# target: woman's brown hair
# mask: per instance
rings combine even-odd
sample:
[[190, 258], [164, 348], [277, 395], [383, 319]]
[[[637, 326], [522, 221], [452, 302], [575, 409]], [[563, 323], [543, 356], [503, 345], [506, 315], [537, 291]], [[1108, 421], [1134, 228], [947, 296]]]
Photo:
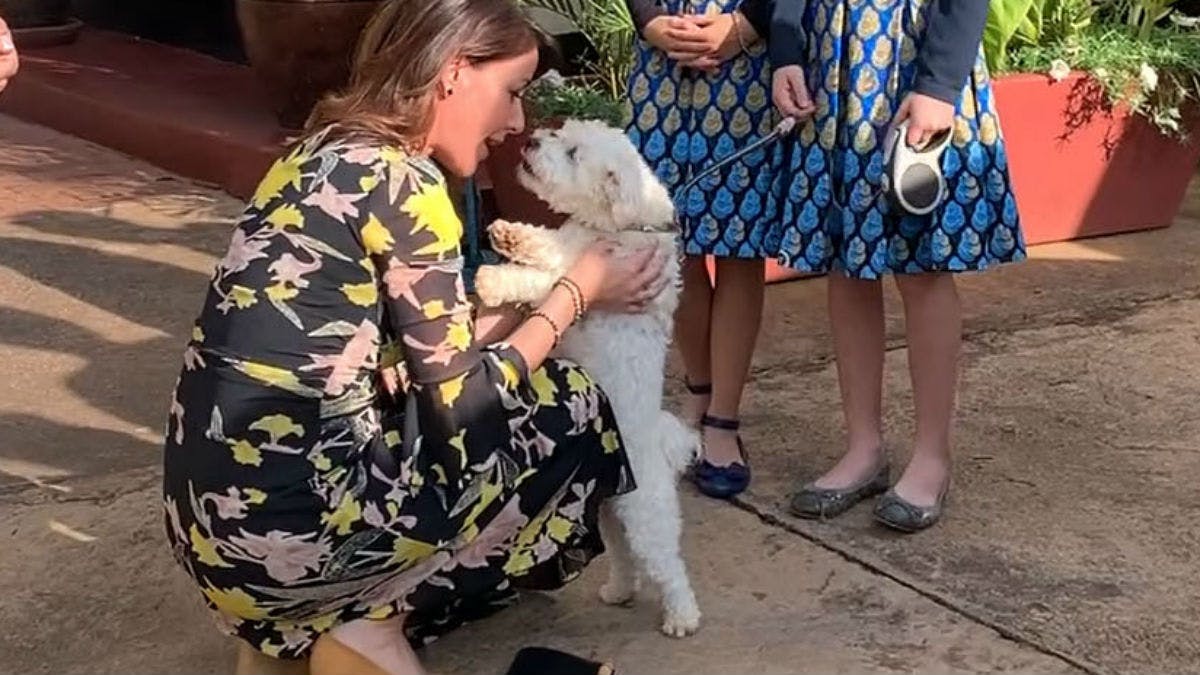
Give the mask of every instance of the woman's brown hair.
[[386, 0], [374, 14], [359, 39], [348, 85], [340, 92], [325, 97], [313, 110], [306, 127], [306, 135], [333, 124], [338, 136], [353, 136], [402, 147], [412, 147], [422, 141], [431, 123], [431, 111], [440, 75], [447, 64], [458, 57], [474, 63], [514, 57], [541, 45], [540, 33], [525, 13], [513, 0]]

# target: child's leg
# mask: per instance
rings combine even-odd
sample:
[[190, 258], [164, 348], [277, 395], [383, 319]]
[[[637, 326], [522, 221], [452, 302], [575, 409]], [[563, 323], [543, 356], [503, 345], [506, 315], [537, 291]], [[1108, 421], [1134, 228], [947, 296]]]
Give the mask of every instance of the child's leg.
[[884, 322], [882, 285], [880, 281], [852, 279], [834, 271], [828, 275], [828, 302], [847, 437], [847, 451], [836, 465], [816, 482], [817, 487], [838, 489], [857, 484], [871, 474], [880, 466], [883, 440], [881, 408], [884, 355]]
[[[710, 343], [711, 308], [713, 300], [713, 291], [703, 256], [687, 256], [682, 267], [683, 286], [675, 318], [675, 340], [683, 359], [686, 379], [693, 385], [702, 386], [711, 384]], [[690, 395], [682, 415], [688, 423], [696, 423], [708, 408], [710, 394]]]
[[[762, 317], [765, 289], [765, 262], [760, 259], [719, 258], [717, 259], [716, 286], [713, 295], [710, 325], [710, 356], [713, 392], [707, 413], [718, 418], [737, 420], [743, 391], [749, 371]], [[706, 460], [718, 467], [740, 461], [736, 431], [705, 427]]]
[[894, 488], [900, 497], [918, 506], [929, 506], [935, 503], [949, 476], [951, 463], [950, 438], [957, 380], [962, 327], [961, 308], [954, 278], [951, 274], [924, 273], [896, 276], [897, 284], [904, 301], [909, 360], [916, 413], [916, 434], [911, 462]]

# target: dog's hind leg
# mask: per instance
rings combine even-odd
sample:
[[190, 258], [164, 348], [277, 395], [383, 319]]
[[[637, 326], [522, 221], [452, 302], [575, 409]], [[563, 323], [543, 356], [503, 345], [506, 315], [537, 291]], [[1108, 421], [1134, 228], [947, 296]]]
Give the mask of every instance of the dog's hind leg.
[[627, 605], [632, 601], [637, 591], [637, 570], [624, 527], [620, 519], [616, 516], [614, 504], [611, 500], [601, 505], [599, 514], [601, 535], [608, 555], [609, 567], [609, 579], [600, 589], [599, 596], [602, 601], [611, 605]]
[[631, 551], [648, 577], [661, 588], [663, 606], [662, 632], [673, 637], [686, 637], [698, 629], [701, 616], [681, 553], [680, 540], [682, 526], [679, 501], [673, 480], [667, 485], [639, 485], [638, 490], [617, 498], [617, 514], [622, 520]]

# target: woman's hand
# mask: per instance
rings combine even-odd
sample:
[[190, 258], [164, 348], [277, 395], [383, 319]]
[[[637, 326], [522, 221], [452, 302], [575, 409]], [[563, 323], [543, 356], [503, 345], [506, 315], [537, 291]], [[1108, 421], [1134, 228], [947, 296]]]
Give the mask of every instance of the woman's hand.
[[567, 276], [579, 286], [590, 306], [608, 311], [630, 313], [644, 312], [650, 301], [660, 294], [671, 280], [663, 273], [667, 259], [652, 247], [629, 254], [617, 255], [613, 242], [601, 241], [589, 247], [573, 266]]
[[805, 77], [803, 69], [800, 65], [790, 65], [775, 69], [772, 84], [772, 95], [773, 101], [780, 114], [786, 117], [792, 117], [799, 121], [811, 116], [816, 110]]
[[906, 141], [909, 146], [915, 149], [920, 149], [927, 145], [937, 134], [953, 127], [956, 108], [951, 104], [923, 94], [911, 93], [904, 99], [892, 123], [895, 128], [907, 120], [908, 128]]
[[16, 48], [10, 31], [4, 20], [0, 17], [0, 91], [4, 91], [9, 79], [16, 75], [19, 67], [19, 60]]

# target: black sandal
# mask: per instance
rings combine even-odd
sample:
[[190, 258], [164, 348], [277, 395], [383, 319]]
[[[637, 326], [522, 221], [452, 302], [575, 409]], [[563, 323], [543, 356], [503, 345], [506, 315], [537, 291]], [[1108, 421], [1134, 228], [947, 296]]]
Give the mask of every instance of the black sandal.
[[542, 647], [529, 647], [519, 650], [505, 675], [615, 675], [615, 669], [609, 664], [596, 662], [564, 652]]
[[[748, 488], [751, 477], [748, 455], [739, 433], [736, 440], [742, 462], [721, 466], [716, 466], [703, 459], [697, 464], [692, 476], [692, 480], [702, 494], [717, 499], [729, 499], [742, 493]], [[714, 417], [706, 414], [701, 418], [701, 426], [737, 432], [740, 427], [740, 421]]]

